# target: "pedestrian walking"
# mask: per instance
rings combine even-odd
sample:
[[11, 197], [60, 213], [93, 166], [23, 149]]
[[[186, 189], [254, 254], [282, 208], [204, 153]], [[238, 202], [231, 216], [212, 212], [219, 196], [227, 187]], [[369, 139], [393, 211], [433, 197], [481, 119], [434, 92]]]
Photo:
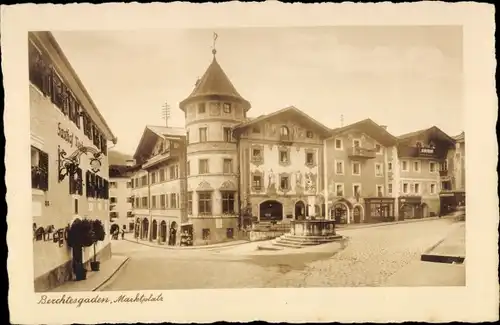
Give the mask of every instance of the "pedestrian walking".
[[121, 235], [121, 239], [124, 240], [125, 231], [122, 229]]

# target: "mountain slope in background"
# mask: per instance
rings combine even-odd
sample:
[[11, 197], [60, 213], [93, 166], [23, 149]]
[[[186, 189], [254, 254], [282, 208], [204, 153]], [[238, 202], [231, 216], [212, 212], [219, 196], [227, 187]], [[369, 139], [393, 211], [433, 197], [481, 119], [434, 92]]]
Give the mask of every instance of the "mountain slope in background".
[[108, 153], [108, 157], [109, 165], [125, 165], [127, 160], [132, 159], [133, 159], [132, 155], [126, 154], [118, 151], [110, 150]]

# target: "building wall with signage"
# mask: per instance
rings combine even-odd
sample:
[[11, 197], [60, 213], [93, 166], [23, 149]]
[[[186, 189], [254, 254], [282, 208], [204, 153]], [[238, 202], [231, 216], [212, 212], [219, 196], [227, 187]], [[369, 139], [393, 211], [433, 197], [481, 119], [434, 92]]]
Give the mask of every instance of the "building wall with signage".
[[[52, 234], [45, 234], [45, 240], [33, 239], [34, 253], [34, 277], [41, 280], [35, 282], [35, 286], [41, 289], [53, 287], [61, 282], [60, 278], [70, 279], [71, 274], [67, 272], [57, 276], [48, 274], [53, 270], [63, 266], [71, 260], [72, 254], [65, 241], [61, 246], [53, 241], [54, 234], [67, 226], [75, 218], [100, 219], [105, 225], [109, 225], [109, 205], [107, 199], [86, 198], [84, 185], [82, 194], [70, 194], [69, 176], [60, 182], [58, 180], [58, 147], [66, 151], [69, 155], [77, 149], [77, 143], [86, 146], [94, 146], [92, 142], [46, 97], [34, 86], [30, 84], [29, 88], [30, 102], [30, 116], [32, 140], [32, 147], [48, 154], [48, 190], [32, 189], [33, 229], [43, 227], [46, 233], [52, 228]], [[107, 250], [102, 252], [102, 259], [110, 256], [109, 236], [106, 240], [97, 244], [98, 255], [106, 246]], [[107, 156], [103, 156], [98, 174], [104, 179], [108, 179], [108, 165]], [[80, 162], [80, 167], [84, 175], [90, 169], [88, 156], [82, 155]], [[93, 253], [93, 248], [84, 248], [84, 261], [90, 260]], [[71, 140], [63, 139], [58, 133], [60, 129], [68, 131]], [[36, 163], [36, 155], [32, 155], [32, 164]], [[109, 228], [105, 227], [107, 234]]]
[[[30, 113], [31, 155], [33, 240], [34, 286], [36, 291], [45, 291], [73, 278], [71, 265], [72, 253], [67, 244], [67, 230], [75, 218], [99, 219], [103, 224], [107, 233], [109, 228], [108, 173], [107, 142], [112, 140], [113, 135], [82, 87], [66, 59], [57, 48], [57, 43], [49, 32], [29, 32], [29, 91]], [[67, 170], [59, 168], [58, 160], [72, 155], [82, 147], [92, 152], [80, 155], [79, 164], [73, 169], [74, 173], [61, 177]], [[109, 234], [104, 241], [97, 243], [96, 250], [99, 260], [104, 261], [112, 255]], [[83, 248], [83, 261], [88, 263], [93, 256], [93, 247]], [[101, 153], [98, 159], [91, 160], [95, 154]], [[63, 150], [67, 155], [60, 155]]]

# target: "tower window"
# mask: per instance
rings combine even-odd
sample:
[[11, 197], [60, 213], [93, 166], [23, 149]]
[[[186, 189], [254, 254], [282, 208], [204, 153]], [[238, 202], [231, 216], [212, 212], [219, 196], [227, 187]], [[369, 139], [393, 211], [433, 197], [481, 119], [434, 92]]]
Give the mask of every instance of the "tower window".
[[231, 142], [232, 138], [232, 132], [230, 127], [224, 127], [223, 129], [224, 137], [224, 141], [227, 142]]
[[206, 142], [207, 140], [207, 128], [205, 127], [199, 129], [199, 142]]
[[231, 108], [232, 108], [230, 103], [224, 103], [223, 106], [223, 112], [229, 114], [231, 113]]
[[206, 104], [204, 103], [198, 103], [198, 113], [200, 114], [204, 114], [206, 111]]

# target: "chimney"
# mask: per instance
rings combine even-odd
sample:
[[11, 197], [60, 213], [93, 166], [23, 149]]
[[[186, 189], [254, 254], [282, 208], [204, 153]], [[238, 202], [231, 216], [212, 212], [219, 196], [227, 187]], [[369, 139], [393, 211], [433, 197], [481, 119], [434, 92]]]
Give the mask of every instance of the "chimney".
[[379, 126], [385, 130], [387, 130], [387, 125], [381, 125]]
[[129, 159], [127, 160], [126, 161], [126, 165], [127, 167], [131, 167], [135, 165], [135, 159]]

